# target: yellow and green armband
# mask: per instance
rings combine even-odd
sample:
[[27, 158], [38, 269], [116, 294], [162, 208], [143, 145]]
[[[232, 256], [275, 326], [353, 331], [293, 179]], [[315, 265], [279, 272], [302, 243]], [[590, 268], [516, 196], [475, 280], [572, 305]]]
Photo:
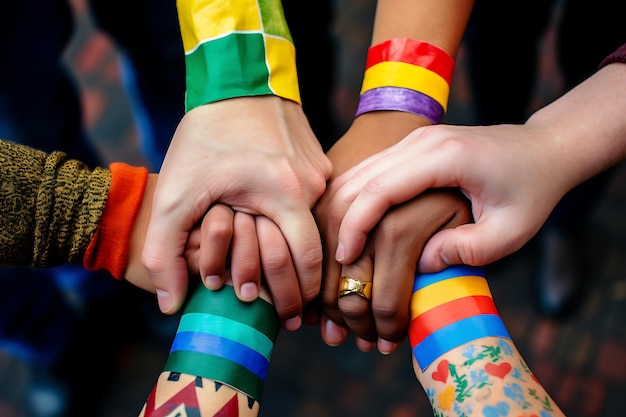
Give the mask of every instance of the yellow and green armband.
[[281, 0], [177, 0], [177, 5], [186, 63], [186, 112], [201, 105], [229, 98], [262, 95], [275, 95], [301, 103], [296, 68], [295, 47], [284, 15]]

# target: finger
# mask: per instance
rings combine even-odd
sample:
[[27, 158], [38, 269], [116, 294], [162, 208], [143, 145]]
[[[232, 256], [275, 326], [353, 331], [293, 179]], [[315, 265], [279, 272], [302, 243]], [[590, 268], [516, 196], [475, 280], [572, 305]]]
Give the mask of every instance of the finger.
[[238, 298], [246, 303], [255, 300], [259, 295], [261, 276], [261, 265], [258, 240], [254, 215], [240, 212], [235, 212], [234, 217], [234, 230], [231, 248], [231, 272], [233, 285]]
[[281, 231], [276, 224], [264, 216], [256, 216], [255, 218], [260, 251], [262, 269], [265, 282], [274, 300], [274, 305], [284, 328], [290, 331], [295, 331], [301, 326], [303, 306], [301, 292], [289, 248]]
[[372, 313], [376, 324], [379, 351], [384, 354], [389, 354], [398, 348], [406, 336], [409, 322], [409, 306], [412, 287], [421, 250], [420, 242], [424, 240], [420, 237], [419, 230], [397, 241], [393, 234], [379, 233], [378, 226], [372, 236], [374, 244], [375, 261], [373, 275]]
[[146, 240], [142, 254], [142, 264], [150, 276], [156, 290], [158, 303], [161, 311], [167, 314], [172, 314], [178, 311], [184, 302], [188, 286], [188, 269], [183, 254], [189, 237], [189, 233], [200, 219], [206, 209], [211, 204], [206, 205], [203, 211], [195, 212], [193, 207], [185, 204], [185, 199], [174, 193], [160, 191], [171, 189], [159, 177], [153, 197], [153, 204], [146, 236]]
[[224, 275], [226, 270], [231, 241], [233, 237], [234, 221], [234, 212], [230, 207], [222, 204], [217, 204], [209, 209], [202, 222], [201, 227], [201, 239], [199, 263], [200, 274], [207, 288], [213, 290], [221, 288], [224, 282]]
[[374, 275], [375, 291], [372, 308], [379, 337], [378, 346], [381, 353], [390, 353], [398, 347], [405, 337], [409, 322], [409, 303], [418, 261], [425, 243], [440, 229], [454, 227], [469, 222], [471, 217], [467, 201], [460, 193], [450, 190], [430, 190], [408, 202], [396, 206], [385, 215], [381, 221], [370, 234], [369, 245], [374, 247], [375, 264]]
[[320, 321], [320, 330], [323, 341], [329, 346], [338, 346], [345, 342], [349, 336], [350, 332], [349, 328], [345, 326], [341, 326], [327, 316], [322, 314]]
[[445, 165], [445, 160], [438, 164], [438, 156], [442, 152], [433, 152], [420, 159], [420, 165], [413, 161], [403, 163], [371, 179], [363, 189], [356, 197], [348, 209], [341, 224], [338, 235], [338, 248], [341, 248], [341, 253], [336, 254], [343, 264], [352, 262], [361, 252], [368, 232], [371, 231], [390, 207], [407, 201], [429, 188], [448, 187], [457, 186], [459, 182], [455, 177], [456, 167], [452, 168]]
[[[273, 219], [275, 223], [279, 228], [284, 238], [288, 245], [298, 279], [302, 300], [305, 304], [316, 298], [319, 294], [321, 282], [322, 266], [322, 249], [319, 231], [310, 209], [306, 208], [280, 213]], [[266, 217], [272, 219], [271, 215]]]
[[334, 216], [328, 211], [334, 211], [327, 207], [320, 205], [315, 209], [325, 211], [317, 216], [320, 220], [320, 228], [324, 240], [323, 251], [324, 249], [323, 266], [322, 270], [323, 274], [319, 298], [321, 311], [320, 324], [321, 337], [328, 346], [337, 346], [342, 344], [347, 338], [350, 332], [344, 321], [343, 317], [338, 307], [338, 293], [339, 281], [341, 273], [341, 266], [334, 258], [334, 249], [336, 246], [336, 232], [340, 220], [340, 216]]
[[166, 314], [175, 314], [183, 304], [188, 284], [188, 273], [187, 264], [182, 255], [184, 251], [188, 235], [184, 230], [189, 230], [183, 226], [177, 229], [175, 224], [170, 223], [166, 229], [160, 229], [156, 226], [149, 226], [146, 236], [146, 242], [142, 254], [142, 263], [149, 275], [155, 289], [160, 310]]
[[[371, 304], [374, 300], [375, 294], [372, 288], [373, 260], [369, 254], [364, 254], [355, 263], [343, 266], [341, 272], [340, 286], [337, 291], [347, 288], [355, 288], [346, 295], [339, 294], [338, 306], [343, 316], [345, 322], [352, 332], [354, 332], [358, 339], [363, 339], [356, 344], [361, 350], [368, 351], [376, 347], [377, 335], [375, 323], [372, 313]], [[351, 283], [350, 279], [355, 280], [357, 284]], [[359, 291], [359, 287], [363, 288], [364, 285], [366, 289]]]

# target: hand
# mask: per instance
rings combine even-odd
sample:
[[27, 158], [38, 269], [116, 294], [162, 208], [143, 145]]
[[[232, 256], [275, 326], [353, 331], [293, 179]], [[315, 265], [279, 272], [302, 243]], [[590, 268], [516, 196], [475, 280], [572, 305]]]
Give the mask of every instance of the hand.
[[[311, 212], [313, 206], [325, 189], [325, 184], [331, 172], [331, 165], [312, 132], [301, 107], [296, 103], [274, 96], [229, 99], [196, 108], [185, 115], [178, 127], [164, 161], [155, 191], [152, 213], [142, 259], [156, 289], [161, 310], [167, 314], [179, 310], [187, 289], [187, 266], [182, 256], [191, 230], [213, 204], [219, 202], [245, 213], [264, 216], [278, 227], [289, 250], [292, 262], [282, 268], [287, 271], [281, 277], [290, 275], [289, 271], [294, 269], [295, 275], [283, 289], [300, 295], [299, 302], [291, 306], [288, 316], [295, 317], [302, 313], [302, 304], [314, 298], [319, 292], [322, 253], [319, 233]], [[258, 234], [261, 243], [276, 237], [276, 234], [263, 230]], [[222, 271], [219, 261], [215, 271], [202, 271], [209, 276], [219, 275]], [[224, 245], [224, 241], [218, 238], [207, 245]], [[268, 276], [268, 284], [272, 289], [272, 278]], [[272, 294], [273, 299], [278, 300], [280, 295]], [[219, 251], [226, 254], [223, 247]]]
[[390, 207], [408, 200], [429, 188], [459, 187], [471, 201], [474, 223], [440, 231], [426, 243], [419, 265], [419, 272], [435, 272], [453, 264], [484, 265], [516, 251], [537, 232], [559, 200], [572, 185], [559, 180], [558, 167], [554, 164], [543, 164], [540, 160], [550, 148], [543, 129], [524, 125], [475, 126], [471, 127], [438, 125], [418, 129], [396, 145], [362, 163], [340, 179], [345, 183], [342, 192], [355, 198], [343, 219], [339, 233], [342, 262], [349, 263], [359, 257], [369, 232]]
[[150, 173], [148, 176], [142, 201], [131, 233], [128, 251], [127, 265], [124, 274], [124, 279], [130, 283], [140, 288], [153, 293], [156, 291], [153, 283], [148, 273], [141, 263], [141, 256], [145, 242], [149, 219], [152, 206], [152, 200], [157, 181], [158, 174]]
[[[380, 353], [389, 354], [398, 348], [406, 336], [410, 319], [409, 314], [409, 305], [415, 279], [417, 264], [425, 244], [431, 236], [441, 230], [456, 227], [471, 221], [469, 202], [458, 190], [450, 189], [441, 190], [430, 190], [407, 202], [390, 208], [373, 230], [369, 233], [364, 251], [354, 263], [342, 267], [340, 276], [349, 276], [359, 280], [373, 283], [371, 301], [352, 295], [342, 297], [338, 299], [338, 308], [342, 315], [346, 326], [355, 333], [357, 345], [362, 351], [369, 351], [377, 346]], [[341, 343], [347, 334], [339, 328], [334, 330], [329, 323], [323, 330], [324, 340]]]
[[[154, 285], [147, 271], [143, 266], [141, 262], [142, 251], [145, 244], [145, 240], [151, 211], [154, 192], [159, 174], [151, 173], [148, 176], [141, 205], [137, 214], [129, 242], [127, 264], [124, 274], [124, 279], [130, 283], [144, 290], [154, 293], [156, 292]], [[200, 253], [201, 231], [200, 227], [196, 227], [190, 232], [189, 243], [185, 251], [185, 256], [190, 274], [198, 274], [200, 269]], [[208, 212], [212, 216], [221, 214], [221, 222], [216, 218], [212, 223], [213, 225], [220, 224], [222, 230], [232, 230], [233, 217], [232, 210], [224, 206], [217, 205]]]
[[[302, 324], [301, 316], [292, 316], [291, 309], [301, 301], [298, 292], [289, 291], [289, 285], [295, 278], [295, 272], [291, 266], [291, 259], [288, 248], [280, 231], [276, 225], [264, 216], [253, 216], [246, 213], [233, 211], [231, 207], [221, 204], [214, 204], [202, 221], [199, 234], [195, 228], [187, 243], [184, 256], [192, 274], [208, 275], [207, 271], [220, 271], [220, 277], [229, 277], [239, 299], [246, 302], [254, 301], [258, 297], [260, 288], [267, 288], [268, 281], [272, 285], [271, 292], [281, 297], [275, 307], [284, 329], [292, 331], [297, 330]], [[223, 245], [207, 245], [206, 242], [222, 241]], [[272, 277], [271, 281], [265, 279], [261, 285], [261, 277]], [[230, 263], [224, 262], [230, 253]], [[227, 248], [223, 253], [218, 248]]]
[[[339, 309], [338, 300], [339, 279], [341, 275], [341, 265], [335, 259], [338, 232], [343, 216], [351, 201], [340, 194], [341, 184], [336, 177], [371, 155], [394, 144], [414, 129], [425, 124], [426, 120], [412, 114], [400, 112], [375, 112], [364, 114], [355, 119], [354, 123], [346, 133], [330, 150], [328, 154], [335, 169], [327, 190], [314, 209], [324, 243], [324, 276], [322, 281], [321, 300], [324, 316], [306, 320], [310, 323], [321, 320], [322, 336], [328, 345], [335, 345], [343, 342], [350, 328], [344, 320], [344, 313]], [[376, 334], [379, 327], [385, 336], [396, 341], [400, 336], [397, 328], [381, 317], [386, 313], [378, 309], [374, 319], [375, 323], [370, 322], [358, 333], [363, 336]], [[399, 235], [396, 231], [382, 229], [376, 236], [374, 248], [380, 248], [382, 244], [389, 244], [389, 240], [398, 240], [404, 235]], [[392, 260], [384, 260], [388, 253], [380, 255], [382, 249], [377, 249], [379, 257], [378, 262], [390, 264]], [[390, 284], [385, 284], [397, 289], [401, 279]], [[393, 233], [388, 238], [384, 236], [387, 232]], [[391, 288], [376, 284], [381, 288]], [[413, 279], [415, 271], [410, 272]], [[390, 219], [389, 226], [394, 222]], [[352, 327], [356, 327], [353, 320]], [[313, 313], [310, 309], [307, 313]], [[385, 290], [391, 292], [396, 290]]]

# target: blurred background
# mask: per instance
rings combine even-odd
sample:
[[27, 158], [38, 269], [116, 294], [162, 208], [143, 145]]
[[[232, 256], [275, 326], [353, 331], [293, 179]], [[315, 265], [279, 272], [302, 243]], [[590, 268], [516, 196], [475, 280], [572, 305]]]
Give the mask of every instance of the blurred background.
[[[0, 46], [12, 59], [0, 60], [0, 134], [11, 140], [22, 132], [7, 119], [9, 98], [17, 97], [26, 102], [30, 134], [62, 149], [65, 144], [44, 140], [58, 132], [61, 137], [69, 131], [56, 123], [65, 116], [35, 111], [46, 98], [64, 108], [78, 107], [80, 133], [71, 133], [86, 147], [76, 154], [100, 164], [121, 161], [157, 169], [177, 121], [182, 117], [183, 67], [174, 3], [167, 0], [70, 0], [26, 0], [17, 5], [0, 4]], [[524, 359], [568, 417], [622, 417], [626, 390], [626, 169], [622, 164], [591, 185], [593, 193], [584, 194], [563, 210], [578, 225], [574, 231], [561, 214], [520, 252], [485, 268], [498, 309]], [[154, 297], [106, 276], [92, 277], [73, 267], [38, 275], [32, 271], [3, 271], [0, 279], [0, 417], [128, 417], [137, 416], [165, 362], [179, 318], [160, 315]], [[608, 29], [612, 10], [601, 2], [583, 13], [589, 27], [596, 14], [604, 29], [583, 31], [582, 36], [595, 32], [613, 36], [594, 51], [583, 50], [571, 32], [576, 9], [562, 1], [541, 1], [518, 10], [479, 1], [459, 55], [446, 122], [454, 124], [482, 124], [523, 121], [530, 112], [560, 95], [615, 47], [626, 39]], [[322, 343], [317, 328], [305, 328], [295, 333], [282, 332], [275, 347], [260, 416], [416, 417], [433, 415], [424, 393], [414, 377], [408, 343], [391, 356], [358, 352], [352, 340], [334, 349]], [[356, 108], [375, 5], [372, 0], [338, 0], [303, 3], [286, 0], [284, 6], [298, 50], [305, 111], [326, 148], [347, 128]], [[45, 94], [52, 77], [35, 55], [61, 56], [60, 72], [68, 85]], [[560, 42], [568, 37], [576, 59], [571, 59]], [[55, 32], [45, 29], [56, 21], [56, 9], [62, 9]], [[529, 31], [522, 44], [514, 44], [521, 30]]]

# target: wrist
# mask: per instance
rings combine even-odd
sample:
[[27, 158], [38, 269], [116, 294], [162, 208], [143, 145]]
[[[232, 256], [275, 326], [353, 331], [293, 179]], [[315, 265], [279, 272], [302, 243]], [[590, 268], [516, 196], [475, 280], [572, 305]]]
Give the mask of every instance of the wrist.
[[127, 264], [124, 273], [124, 279], [133, 285], [151, 292], [155, 292], [154, 285], [142, 263], [141, 259], [151, 212], [153, 199], [152, 199], [158, 178], [158, 174], [154, 173], [150, 173], [147, 178], [142, 200], [131, 233], [128, 246], [128, 252]]
[[407, 38], [393, 38], [375, 45], [369, 48], [359, 103], [355, 117], [367, 112], [384, 111], [399, 111], [414, 114], [424, 118], [432, 124], [439, 123], [446, 110], [454, 66], [454, 59], [447, 51], [426, 42]]

